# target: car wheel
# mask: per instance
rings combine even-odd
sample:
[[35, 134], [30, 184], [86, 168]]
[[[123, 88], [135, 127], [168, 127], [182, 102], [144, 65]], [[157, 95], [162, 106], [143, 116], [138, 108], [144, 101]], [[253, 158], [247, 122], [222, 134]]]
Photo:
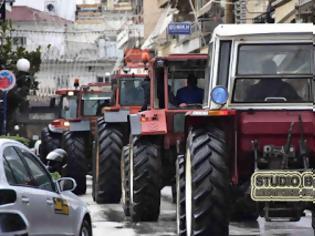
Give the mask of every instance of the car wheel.
[[88, 220], [85, 219], [83, 222], [82, 227], [81, 225], [80, 236], [92, 236], [92, 229], [91, 225]]

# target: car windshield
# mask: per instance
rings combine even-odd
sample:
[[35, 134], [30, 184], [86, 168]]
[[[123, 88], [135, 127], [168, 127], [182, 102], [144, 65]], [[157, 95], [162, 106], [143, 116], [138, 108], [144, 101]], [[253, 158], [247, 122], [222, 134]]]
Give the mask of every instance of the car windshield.
[[122, 79], [120, 82], [120, 105], [123, 106], [142, 106], [149, 101], [149, 94], [150, 93], [149, 88], [149, 80], [145, 80], [144, 78], [125, 78], [127, 79]]
[[305, 44], [277, 45], [240, 45], [239, 52], [237, 70], [237, 74], [234, 85], [233, 102], [238, 103], [263, 103], [267, 102], [280, 103], [299, 103], [312, 102], [312, 68], [311, 64], [312, 60], [312, 45]]
[[73, 119], [77, 117], [77, 97], [75, 96], [63, 96], [61, 100], [61, 118], [68, 119]]
[[82, 114], [85, 116], [95, 116], [103, 106], [109, 106], [113, 103], [111, 101], [113, 93], [112, 92], [108, 92], [106, 93], [98, 93], [84, 94], [82, 98], [83, 105], [83, 109]]

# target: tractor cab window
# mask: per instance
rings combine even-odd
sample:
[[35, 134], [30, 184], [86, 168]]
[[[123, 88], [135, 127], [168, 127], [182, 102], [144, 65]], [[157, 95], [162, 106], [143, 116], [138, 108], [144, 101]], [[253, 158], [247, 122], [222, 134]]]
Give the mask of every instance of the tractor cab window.
[[167, 93], [168, 95], [168, 109], [190, 109], [201, 108], [202, 106], [204, 95], [204, 81], [205, 76], [206, 60], [188, 60], [186, 61], [182, 61], [170, 62], [169, 64]]
[[65, 119], [73, 119], [77, 117], [77, 97], [75, 96], [63, 96], [61, 100], [61, 117]]
[[238, 103], [299, 103], [312, 102], [312, 54], [311, 45], [306, 44], [292, 45], [241, 45], [239, 49], [237, 73], [234, 85], [234, 89], [233, 102]]
[[110, 93], [94, 93], [84, 94], [82, 98], [83, 107], [82, 111], [82, 115], [85, 116], [91, 116], [100, 115], [101, 113], [102, 108], [106, 106], [110, 106], [113, 104], [112, 99], [113, 95], [111, 91]]
[[127, 79], [122, 79], [120, 82], [120, 102], [121, 106], [145, 106], [145, 104], [148, 104], [147, 97], [149, 97], [149, 92], [150, 94], [149, 87], [149, 80], [147, 80], [143, 78], [125, 78]]

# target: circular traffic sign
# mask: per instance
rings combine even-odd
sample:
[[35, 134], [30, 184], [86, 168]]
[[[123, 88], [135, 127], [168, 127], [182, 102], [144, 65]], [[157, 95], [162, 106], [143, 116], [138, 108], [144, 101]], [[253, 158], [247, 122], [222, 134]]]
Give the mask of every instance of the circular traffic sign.
[[8, 91], [12, 89], [15, 86], [16, 82], [16, 78], [14, 74], [11, 71], [7, 70], [1, 70], [0, 73], [0, 90], [4, 91]]

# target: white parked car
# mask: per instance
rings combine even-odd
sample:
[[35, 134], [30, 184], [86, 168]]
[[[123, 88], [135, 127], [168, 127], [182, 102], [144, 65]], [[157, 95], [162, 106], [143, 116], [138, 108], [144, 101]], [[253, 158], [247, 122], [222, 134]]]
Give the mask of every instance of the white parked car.
[[33, 153], [27, 147], [20, 143], [15, 141], [4, 139], [0, 139], [0, 235], [52, 235], [56, 236], [59, 235], [92, 236], [92, 226], [90, 214], [85, 203], [79, 199], [76, 195], [70, 192], [76, 187], [75, 181], [70, 178], [62, 178], [55, 182], [45, 167]]

